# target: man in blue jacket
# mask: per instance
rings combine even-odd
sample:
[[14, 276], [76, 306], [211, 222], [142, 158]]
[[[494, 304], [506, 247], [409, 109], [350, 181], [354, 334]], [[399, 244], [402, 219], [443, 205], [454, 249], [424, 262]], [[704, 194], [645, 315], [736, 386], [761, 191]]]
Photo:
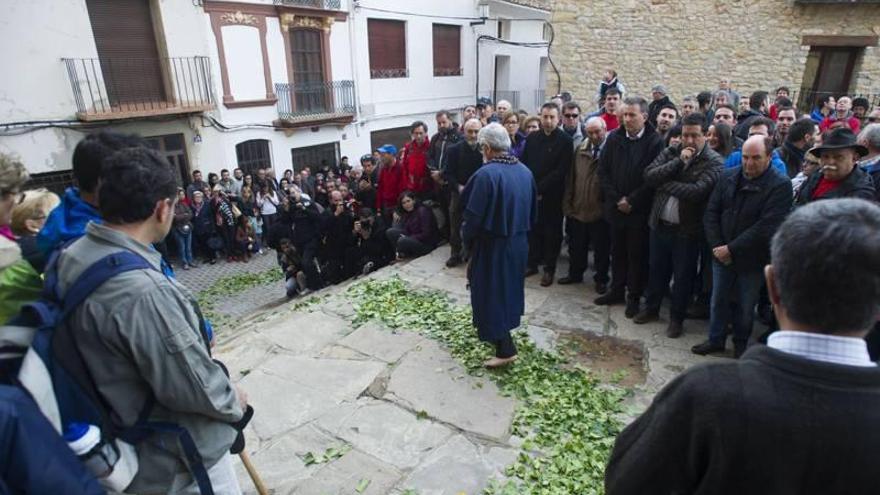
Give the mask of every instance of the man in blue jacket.
[[[748, 130], [748, 138], [758, 135], [766, 137], [770, 137], [774, 129], [775, 125], [772, 120], [764, 117], [754, 119]], [[776, 150], [773, 150], [771, 157], [771, 167], [785, 177], [789, 177], [785, 163], [781, 158]], [[742, 166], [742, 150], [740, 149], [732, 153], [727, 159], [725, 163], [725, 170]]]
[[37, 243], [40, 250], [46, 257], [59, 246], [68, 241], [84, 235], [86, 225], [91, 221], [101, 223], [101, 217], [98, 211], [98, 202], [97, 193], [103, 160], [118, 150], [145, 145], [144, 141], [136, 135], [107, 132], [100, 132], [89, 135], [77, 144], [72, 159], [74, 186], [67, 188], [61, 203], [49, 215], [44, 226], [38, 235]]

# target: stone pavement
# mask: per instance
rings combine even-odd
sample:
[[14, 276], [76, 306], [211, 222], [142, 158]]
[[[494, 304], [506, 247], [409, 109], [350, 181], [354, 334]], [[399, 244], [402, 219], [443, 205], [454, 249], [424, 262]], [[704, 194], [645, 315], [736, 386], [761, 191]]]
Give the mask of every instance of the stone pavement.
[[[257, 413], [246, 431], [249, 455], [273, 493], [316, 494], [477, 494], [515, 460], [520, 443], [508, 433], [516, 401], [503, 397], [488, 378], [471, 376], [435, 342], [407, 331], [395, 332], [372, 322], [357, 329], [350, 323], [354, 312], [344, 293], [345, 286], [336, 286], [319, 293], [313, 305], [294, 300], [250, 317], [218, 346], [215, 353], [228, 365], [234, 380], [246, 390]], [[595, 307], [591, 302], [595, 296], [590, 285], [540, 287], [538, 276], [526, 280], [526, 318], [530, 335], [543, 346], [552, 346], [571, 334], [605, 337], [644, 350], [644, 382], [635, 384], [629, 415], [640, 413], [660, 387], [690, 365], [707, 360], [690, 354], [689, 347], [705, 338], [705, 322], [686, 322], [686, 334], [677, 340], [664, 337], [665, 322], [636, 326], [623, 317], [623, 307]], [[381, 270], [370, 277], [384, 278], [396, 275], [418, 287], [440, 289], [460, 304], [468, 304], [463, 268], [446, 269], [447, 246], [425, 257]], [[239, 480], [246, 493], [254, 493], [253, 484], [240, 464]], [[558, 273], [567, 273], [563, 263]]]

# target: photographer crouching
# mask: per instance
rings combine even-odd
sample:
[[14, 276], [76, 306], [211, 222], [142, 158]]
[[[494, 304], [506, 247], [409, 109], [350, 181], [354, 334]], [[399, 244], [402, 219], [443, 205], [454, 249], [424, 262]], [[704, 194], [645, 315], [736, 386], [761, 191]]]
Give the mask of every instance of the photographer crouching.
[[347, 279], [350, 275], [345, 271], [345, 263], [346, 251], [355, 244], [355, 237], [353, 231], [355, 219], [354, 210], [355, 201], [351, 200], [346, 201], [342, 192], [335, 190], [329, 193], [329, 207], [323, 212], [323, 246], [321, 258], [324, 278], [327, 282], [335, 284]]
[[346, 273], [350, 275], [365, 275], [387, 265], [393, 257], [394, 250], [389, 242], [385, 233], [387, 229], [382, 218], [377, 216], [373, 209], [361, 207], [358, 213], [357, 218], [353, 225], [353, 232], [355, 239], [355, 244], [347, 249], [345, 259]]

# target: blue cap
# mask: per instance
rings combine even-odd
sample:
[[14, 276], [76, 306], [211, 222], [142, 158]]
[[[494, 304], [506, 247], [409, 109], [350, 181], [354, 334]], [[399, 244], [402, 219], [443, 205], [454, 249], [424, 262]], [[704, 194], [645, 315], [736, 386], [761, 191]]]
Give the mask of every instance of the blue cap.
[[64, 429], [63, 439], [67, 442], [73, 442], [80, 439], [87, 433], [89, 428], [89, 424], [85, 423], [77, 422], [72, 422], [67, 425]]
[[382, 153], [386, 153], [394, 155], [398, 154], [397, 153], [397, 149], [394, 145], [388, 144], [386, 144], [376, 149], [378, 152]]

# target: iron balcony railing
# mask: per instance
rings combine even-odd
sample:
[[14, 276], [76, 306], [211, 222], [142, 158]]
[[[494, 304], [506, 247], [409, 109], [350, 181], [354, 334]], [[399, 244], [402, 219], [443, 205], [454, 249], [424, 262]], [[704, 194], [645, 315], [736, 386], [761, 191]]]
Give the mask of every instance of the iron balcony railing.
[[295, 121], [312, 120], [316, 118], [331, 118], [356, 114], [354, 82], [350, 80], [342, 80], [340, 81], [292, 83], [294, 84], [279, 83], [275, 84], [275, 89], [278, 100], [277, 105], [279, 116], [282, 120]]
[[277, 5], [313, 8], [327, 10], [341, 10], [341, 0], [274, 0], [274, 4]]
[[142, 58], [62, 58], [66, 67], [79, 117], [85, 119], [138, 117], [148, 115], [198, 112], [214, 107], [209, 57], [195, 56], [190, 57]]
[[[799, 89], [793, 89], [793, 93], [791, 94], [790, 98], [797, 108], [804, 112], [810, 112], [816, 107], [820, 99], [826, 96], [833, 96], [836, 98], [843, 95], [839, 92], [818, 91], [812, 88], [801, 88]], [[869, 104], [869, 109], [880, 106], [880, 93], [856, 93], [848, 93], [847, 95], [854, 99], [860, 97], [867, 99]], [[776, 95], [771, 94], [771, 101]]]

